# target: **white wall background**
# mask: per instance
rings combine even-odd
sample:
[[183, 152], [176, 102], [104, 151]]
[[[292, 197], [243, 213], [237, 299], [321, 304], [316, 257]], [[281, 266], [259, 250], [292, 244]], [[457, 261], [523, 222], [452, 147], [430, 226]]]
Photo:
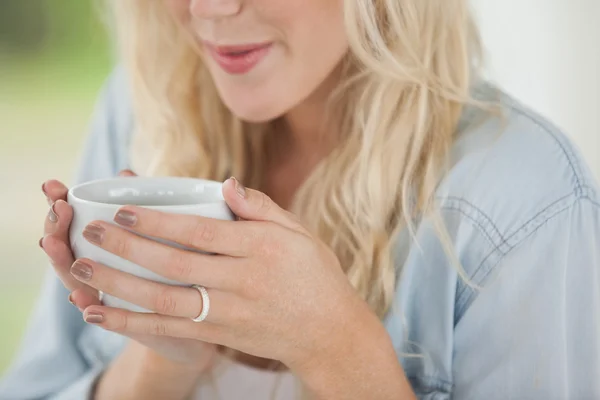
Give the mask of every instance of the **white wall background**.
[[600, 178], [600, 0], [471, 0], [479, 20], [487, 55], [487, 61], [490, 77], [510, 93], [540, 112], [566, 131], [583, 153], [596, 176]]

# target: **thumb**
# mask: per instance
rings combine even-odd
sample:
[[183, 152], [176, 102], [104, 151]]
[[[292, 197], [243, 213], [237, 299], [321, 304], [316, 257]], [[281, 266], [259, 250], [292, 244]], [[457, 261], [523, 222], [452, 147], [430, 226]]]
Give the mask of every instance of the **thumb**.
[[259, 191], [251, 189], [245, 188], [236, 178], [232, 177], [225, 181], [223, 185], [223, 195], [226, 202], [234, 214], [245, 220], [262, 221], [266, 221], [273, 222], [293, 230], [298, 230], [302, 228], [296, 216], [278, 206], [269, 196]]

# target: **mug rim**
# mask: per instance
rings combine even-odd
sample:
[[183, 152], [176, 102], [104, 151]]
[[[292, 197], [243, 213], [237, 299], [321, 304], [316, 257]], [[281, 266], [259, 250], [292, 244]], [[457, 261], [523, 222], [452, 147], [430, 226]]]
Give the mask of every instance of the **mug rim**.
[[[115, 203], [109, 203], [91, 200], [80, 197], [75, 194], [77, 190], [87, 187], [112, 182], [117, 182], [129, 180], [146, 181], [158, 180], [162, 179], [167, 180], [183, 182], [187, 181], [215, 187], [222, 187], [223, 183], [218, 181], [197, 178], [185, 177], [144, 177], [138, 176], [124, 177], [120, 177], [104, 178], [87, 181], [76, 185], [69, 188], [67, 195], [67, 202], [71, 204], [75, 203], [89, 205], [106, 208], [122, 207], [128, 205], [136, 205], [128, 203], [119, 204]], [[153, 209], [180, 209], [194, 207], [207, 207], [225, 204], [225, 201], [220, 191], [221, 197], [219, 200], [208, 201], [200, 203], [177, 204], [171, 205], [144, 205], [139, 207]]]

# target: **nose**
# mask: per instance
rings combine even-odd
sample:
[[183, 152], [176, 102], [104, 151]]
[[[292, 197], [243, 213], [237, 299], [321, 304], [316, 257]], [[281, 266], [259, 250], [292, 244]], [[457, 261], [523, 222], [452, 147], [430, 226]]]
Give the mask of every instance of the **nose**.
[[241, 9], [243, 0], [192, 0], [190, 4], [190, 11], [193, 16], [200, 19], [218, 19], [237, 15]]

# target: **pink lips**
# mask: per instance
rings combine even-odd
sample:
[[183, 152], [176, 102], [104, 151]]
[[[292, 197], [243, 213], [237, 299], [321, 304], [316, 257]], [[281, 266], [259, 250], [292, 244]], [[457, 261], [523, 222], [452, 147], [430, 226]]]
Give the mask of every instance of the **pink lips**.
[[216, 46], [205, 42], [205, 45], [213, 59], [227, 72], [231, 74], [245, 74], [254, 68], [268, 53], [273, 43], [252, 44], [235, 46]]

